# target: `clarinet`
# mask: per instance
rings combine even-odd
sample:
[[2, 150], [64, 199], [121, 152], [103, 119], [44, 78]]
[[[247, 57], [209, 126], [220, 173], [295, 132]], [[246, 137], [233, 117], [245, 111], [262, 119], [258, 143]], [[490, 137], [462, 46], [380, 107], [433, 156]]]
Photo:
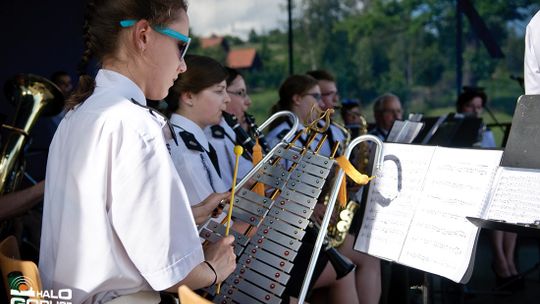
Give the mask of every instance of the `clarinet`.
[[249, 130], [248, 131], [250, 135], [251, 138], [258, 138], [259, 143], [262, 149], [265, 154], [268, 154], [271, 149], [265, 138], [263, 133], [261, 132], [260, 131], [258, 126], [255, 122], [255, 118], [251, 115], [246, 112], [245, 115], [245, 119], [249, 126]]
[[228, 125], [232, 128], [235, 133], [236, 137], [236, 142], [243, 147], [248, 151], [251, 156], [253, 152], [253, 148], [256, 143], [254, 139], [250, 136], [248, 132], [243, 129], [238, 121], [237, 117], [227, 112], [223, 111], [222, 114], [224, 119]]

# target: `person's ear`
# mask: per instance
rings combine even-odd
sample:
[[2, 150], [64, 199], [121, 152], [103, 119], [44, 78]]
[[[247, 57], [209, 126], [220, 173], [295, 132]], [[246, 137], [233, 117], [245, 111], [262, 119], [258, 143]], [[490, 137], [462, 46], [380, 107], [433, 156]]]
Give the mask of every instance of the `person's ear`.
[[148, 45], [151, 40], [150, 34], [151, 30], [151, 27], [148, 21], [144, 19], [140, 19], [134, 26], [134, 30], [132, 34], [133, 40], [134, 41], [138, 51], [144, 52], [148, 46]]
[[298, 94], [294, 94], [292, 97], [293, 105], [298, 106], [299, 106], [302, 100], [302, 96]]
[[193, 94], [190, 92], [183, 92], [180, 97], [180, 103], [189, 107], [192, 107], [194, 104], [194, 94]]

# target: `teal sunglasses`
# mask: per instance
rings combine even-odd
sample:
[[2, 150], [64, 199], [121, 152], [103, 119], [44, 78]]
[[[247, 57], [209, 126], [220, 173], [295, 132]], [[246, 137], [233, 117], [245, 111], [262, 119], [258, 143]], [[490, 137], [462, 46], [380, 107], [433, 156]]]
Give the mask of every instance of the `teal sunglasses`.
[[[183, 59], [186, 54], [190, 44], [191, 38], [184, 35], [172, 29], [158, 26], [151, 26], [155, 31], [162, 34], [173, 38], [179, 41], [178, 46], [180, 53], [180, 59]], [[133, 26], [138, 21], [133, 19], [125, 20], [120, 21], [121, 27], [126, 28]]]

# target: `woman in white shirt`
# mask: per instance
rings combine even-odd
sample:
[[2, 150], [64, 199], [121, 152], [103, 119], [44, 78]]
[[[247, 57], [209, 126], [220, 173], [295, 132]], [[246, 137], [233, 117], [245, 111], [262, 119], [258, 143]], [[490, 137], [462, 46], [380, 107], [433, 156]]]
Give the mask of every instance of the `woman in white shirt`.
[[[280, 100], [272, 107], [272, 113], [274, 113], [285, 110], [293, 112], [298, 117], [300, 124], [300, 128], [299, 132], [304, 129], [304, 126], [314, 120], [318, 115], [319, 105], [322, 101], [320, 90], [317, 80], [308, 75], [292, 75], [286, 79], [280, 87], [279, 92]], [[270, 126], [270, 130], [266, 137], [271, 148], [280, 142], [290, 129], [292, 125], [291, 121], [285, 120], [274, 123]], [[298, 146], [304, 146], [307, 142], [307, 136], [304, 132], [295, 144]], [[318, 134], [310, 146], [311, 150], [314, 150], [322, 136]], [[330, 156], [330, 147], [325, 152]]]
[[68, 112], [60, 124], [51, 144], [47, 167], [40, 260], [40, 271], [44, 289], [56, 294], [61, 289], [71, 289], [73, 303], [104, 303], [113, 300], [128, 303], [160, 303], [159, 290], [176, 292], [179, 285], [186, 284], [194, 289], [212, 285], [225, 279], [235, 269], [235, 258], [231, 244], [234, 238], [226, 238], [203, 251], [201, 247], [187, 195], [168, 153], [166, 137], [171, 136], [165, 120], [156, 113], [145, 107], [146, 98], [156, 100], [164, 98], [174, 81], [187, 68], [183, 58], [189, 44], [187, 8], [183, 0], [151, 0], [145, 2], [129, 0], [125, 1], [90, 1], [87, 8], [85, 27], [86, 48], [81, 65], [82, 73], [92, 55], [102, 64], [95, 80], [87, 75], [80, 76], [78, 87], [68, 101]]
[[[249, 136], [242, 128], [242, 124], [245, 120], [244, 112], [251, 103], [249, 97], [247, 96], [245, 83], [241, 76], [235, 77], [241, 79], [231, 83], [231, 77], [239, 75], [238, 73], [234, 74], [235, 70], [226, 67], [227, 77], [225, 80], [227, 84], [227, 92], [231, 100], [226, 105], [225, 113], [228, 117], [223, 116], [218, 123], [206, 127], [204, 130], [209, 142], [214, 146], [217, 152], [222, 172], [222, 180], [228, 188], [232, 188], [232, 183], [236, 157], [233, 152], [235, 145], [243, 145], [244, 152], [239, 160], [237, 178], [239, 182], [253, 167], [251, 155], [252, 151], [248, 145], [242, 144]], [[237, 123], [227, 123], [227, 118], [230, 122], [234, 121]]]
[[[272, 112], [276, 112], [286, 110], [293, 112], [298, 118], [302, 126], [309, 123], [317, 118], [318, 112], [311, 109], [320, 110], [321, 95], [317, 80], [308, 75], [292, 75], [286, 79], [279, 89], [279, 100], [276, 105], [272, 108]], [[321, 250], [314, 272], [312, 283], [313, 288], [327, 287], [329, 294], [327, 299], [331, 303], [358, 303], [358, 298], [355, 285], [355, 275], [353, 271], [340, 279], [336, 279], [336, 272], [325, 253]], [[303, 281], [294, 278], [305, 274], [315, 239], [312, 233], [307, 233], [303, 240], [299, 255], [295, 260], [295, 264], [292, 273], [292, 277], [287, 287], [287, 294], [294, 295], [298, 293]], [[289, 121], [283, 121], [276, 124], [270, 131], [267, 136], [268, 143], [272, 147], [276, 145], [291, 128]], [[300, 146], [306, 146], [308, 138], [306, 134], [302, 134], [295, 145]], [[313, 142], [309, 147], [314, 151], [322, 136], [319, 133]], [[330, 147], [326, 144], [324, 145], [329, 147], [325, 150], [321, 149], [321, 154], [330, 156]], [[286, 167], [290, 167], [287, 162]], [[321, 212], [325, 212], [323, 207]]]
[[[227, 73], [224, 67], [218, 62], [209, 57], [193, 55], [188, 55], [185, 63], [190, 67], [185, 73], [181, 74], [169, 91], [166, 101], [168, 105], [168, 109], [171, 113], [170, 121], [178, 140], [178, 145], [174, 145], [174, 140], [169, 140], [173, 162], [185, 186], [190, 202], [194, 203], [202, 201], [214, 192], [226, 192], [228, 188], [222, 180], [223, 172], [222, 166], [219, 162], [216, 150], [207, 139], [203, 130], [207, 127], [220, 122], [222, 114], [230, 100], [229, 96], [226, 91], [226, 81]], [[198, 225], [205, 222], [210, 214], [206, 213], [195, 218]], [[198, 214], [199, 205], [193, 205], [194, 214]]]

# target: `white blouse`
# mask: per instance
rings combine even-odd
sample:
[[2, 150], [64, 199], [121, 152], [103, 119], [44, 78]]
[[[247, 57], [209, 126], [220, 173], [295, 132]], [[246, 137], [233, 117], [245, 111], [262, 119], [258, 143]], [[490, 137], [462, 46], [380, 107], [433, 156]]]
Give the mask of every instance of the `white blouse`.
[[[210, 156], [211, 152], [210, 145], [203, 130], [192, 121], [183, 116], [176, 114], [172, 114], [170, 120], [178, 139], [178, 146], [171, 140], [169, 141], [173, 162], [185, 186], [191, 205], [195, 205], [203, 201], [209, 195], [214, 192], [225, 192], [228, 190], [217, 171]], [[219, 164], [220, 174], [222, 170]]]
[[100, 70], [96, 77], [97, 87], [91, 96], [78, 107], [68, 112], [60, 124], [51, 144], [47, 168], [39, 269], [45, 290], [71, 289], [73, 293], [72, 303], [106, 302], [121, 295], [131, 294], [139, 291], [164, 290], [184, 279], [192, 269], [203, 261], [204, 257], [186, 192], [170, 158], [162, 129], [166, 122], [158, 115], [132, 101], [146, 105], [145, 95], [136, 84], [121, 74], [107, 70]]

